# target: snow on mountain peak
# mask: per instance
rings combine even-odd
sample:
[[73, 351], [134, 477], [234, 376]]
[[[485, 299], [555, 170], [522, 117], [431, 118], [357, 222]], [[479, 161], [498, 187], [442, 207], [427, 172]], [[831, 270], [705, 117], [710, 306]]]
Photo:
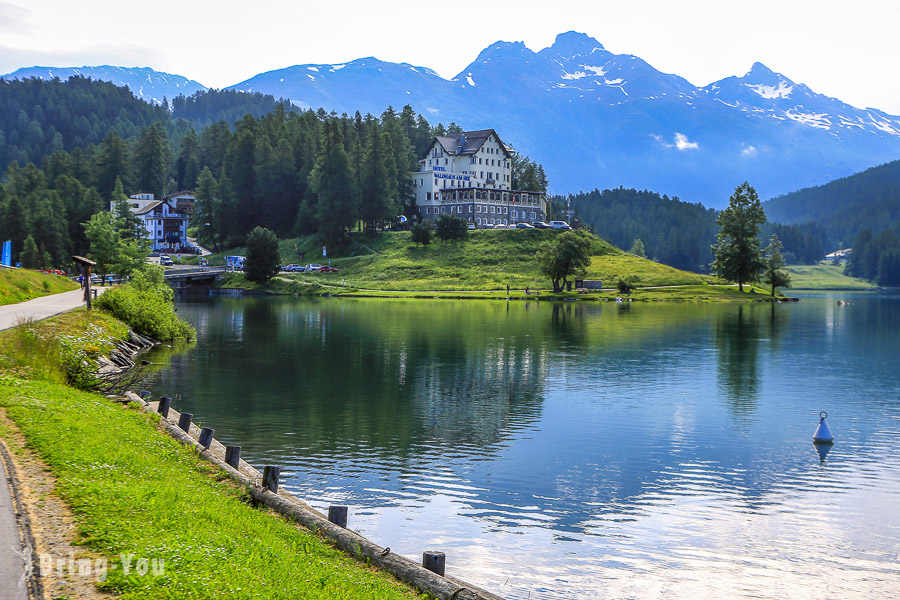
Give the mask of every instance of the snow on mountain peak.
[[780, 80], [777, 87], [770, 85], [745, 83], [744, 85], [766, 99], [789, 98], [793, 89], [793, 85], [783, 80]]

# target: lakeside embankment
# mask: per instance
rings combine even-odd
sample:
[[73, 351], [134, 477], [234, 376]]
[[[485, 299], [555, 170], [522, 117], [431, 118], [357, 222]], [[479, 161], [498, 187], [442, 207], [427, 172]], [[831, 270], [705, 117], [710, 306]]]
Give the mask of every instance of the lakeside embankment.
[[[40, 483], [23, 476], [20, 481], [35, 535], [32, 562], [49, 561], [40, 572], [43, 588], [58, 597], [97, 597], [97, 591], [111, 592], [123, 598], [373, 598], [427, 598], [401, 582], [338, 550], [318, 536], [282, 516], [255, 507], [246, 488], [235, 484], [164, 432], [159, 417], [72, 386], [91, 387], [99, 360], [128, 336], [128, 326], [101, 311], [80, 309], [36, 323], [26, 323], [0, 334], [0, 435], [14, 463], [27, 459], [47, 468], [15, 470], [52, 479], [63, 510], [71, 510], [71, 522], [62, 517], [52, 533], [42, 531], [48, 503], [41, 501]], [[57, 555], [60, 547], [50, 534], [60, 534], [73, 549], [71, 555]], [[133, 297], [123, 295], [119, 304], [129, 305]]]
[[[327, 250], [331, 265], [339, 270], [335, 273], [280, 273], [266, 287], [250, 283], [239, 273], [227, 277], [218, 285], [263, 293], [332, 296], [536, 300], [612, 300], [619, 296], [636, 301], [764, 301], [771, 297], [766, 289], [745, 285], [743, 294], [736, 287], [714, 277], [680, 270], [624, 252], [597, 237], [592, 239], [589, 263], [583, 279], [603, 281], [604, 291], [553, 293], [548, 279], [540, 273], [537, 256], [542, 244], [552, 240], [559, 232], [547, 230], [479, 230], [470, 232], [465, 241], [433, 242], [426, 247], [413, 244], [408, 232], [384, 232], [374, 237], [354, 236], [346, 247]], [[298, 252], [305, 252], [305, 262], [330, 262], [322, 256], [322, 247], [310, 237], [280, 241], [281, 260], [286, 264], [298, 262]], [[211, 255], [212, 264], [224, 263], [225, 253]], [[628, 295], [619, 290], [620, 282], [633, 288]], [[232, 249], [227, 254], [242, 254], [243, 249]]]

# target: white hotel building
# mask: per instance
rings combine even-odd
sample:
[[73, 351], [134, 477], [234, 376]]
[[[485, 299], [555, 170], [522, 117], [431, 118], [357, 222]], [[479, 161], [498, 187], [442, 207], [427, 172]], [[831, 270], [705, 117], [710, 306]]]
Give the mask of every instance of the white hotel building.
[[419, 162], [419, 171], [413, 174], [418, 210], [424, 219], [433, 219], [444, 213], [464, 218], [477, 227], [500, 224], [511, 225], [521, 222], [544, 221], [547, 216], [547, 200], [542, 193], [511, 190], [511, 149], [504, 144], [493, 129], [488, 129], [435, 137], [424, 157]]

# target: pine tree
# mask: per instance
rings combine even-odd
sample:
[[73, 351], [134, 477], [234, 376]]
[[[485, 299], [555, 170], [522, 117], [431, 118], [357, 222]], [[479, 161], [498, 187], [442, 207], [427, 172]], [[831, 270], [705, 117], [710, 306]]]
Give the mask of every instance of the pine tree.
[[217, 198], [217, 183], [210, 169], [205, 166], [198, 177], [193, 217], [195, 226], [198, 230], [198, 239], [201, 245], [212, 247], [216, 253], [220, 251], [220, 240], [217, 234], [220, 230], [220, 222], [221, 216], [220, 211], [221, 205]]
[[325, 124], [325, 139], [315, 167], [310, 175], [309, 188], [316, 197], [315, 216], [318, 233], [326, 243], [334, 243], [342, 240], [344, 232], [354, 223], [357, 194], [354, 188], [348, 157], [343, 145], [339, 125], [335, 120]]
[[196, 184], [201, 169], [200, 158], [200, 139], [194, 129], [190, 129], [181, 141], [179, 155], [175, 163], [175, 184], [178, 190], [193, 190]]
[[152, 193], [159, 199], [164, 198], [168, 171], [168, 138], [160, 125], [157, 123], [142, 129], [134, 158], [135, 184], [139, 192]]
[[50, 266], [43, 264], [43, 257], [35, 241], [33, 236], [29, 234], [24, 241], [24, 246], [21, 255], [21, 259], [22, 267], [28, 269], [38, 269]]
[[763, 276], [763, 280], [771, 286], [771, 294], [774, 298], [776, 287], [790, 287], [791, 280], [790, 275], [785, 269], [785, 260], [782, 254], [782, 245], [777, 235], [773, 235], [770, 244], [764, 249], [765, 259], [765, 264]]
[[712, 271], [727, 280], [737, 282], [742, 292], [744, 283], [756, 281], [764, 267], [760, 248], [761, 244], [759, 236], [760, 226], [767, 220], [755, 189], [746, 182], [737, 187], [729, 202], [729, 206], [720, 212], [717, 222], [719, 229], [717, 236], [717, 244], [711, 247], [715, 258], [711, 266]]
[[277, 236], [270, 230], [260, 227], [256, 227], [249, 233], [246, 244], [247, 253], [244, 271], [246, 278], [252, 282], [264, 285], [280, 271], [280, 256]]
[[121, 183], [129, 180], [128, 174], [129, 168], [129, 154], [127, 145], [116, 131], [110, 131], [99, 146], [97, 154], [95, 175], [96, 187], [102, 197], [111, 197], [117, 180]]

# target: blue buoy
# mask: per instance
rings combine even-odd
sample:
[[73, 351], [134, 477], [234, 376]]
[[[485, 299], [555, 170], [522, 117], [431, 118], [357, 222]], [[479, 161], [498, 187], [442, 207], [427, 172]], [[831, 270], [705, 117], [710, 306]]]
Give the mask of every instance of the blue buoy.
[[827, 412], [823, 411], [820, 414], [820, 422], [814, 434], [813, 439], [814, 443], [819, 444], [832, 444], [834, 440], [834, 436], [830, 431], [825, 421], [827, 417]]

